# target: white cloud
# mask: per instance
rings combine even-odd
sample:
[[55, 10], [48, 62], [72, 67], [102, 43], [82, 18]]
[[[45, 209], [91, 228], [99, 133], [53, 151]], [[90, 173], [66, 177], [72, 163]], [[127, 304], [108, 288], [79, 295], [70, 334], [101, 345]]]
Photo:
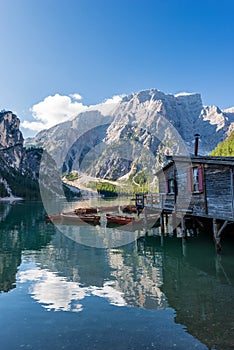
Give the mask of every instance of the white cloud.
[[115, 95], [111, 98], [109, 98], [104, 101], [105, 104], [116, 104], [120, 102], [125, 95]]
[[51, 127], [62, 122], [75, 118], [78, 114], [87, 110], [98, 110], [104, 115], [109, 115], [113, 109], [122, 99], [124, 95], [116, 95], [111, 98], [106, 99], [105, 101], [99, 104], [89, 106], [85, 105], [81, 102], [82, 96], [78, 93], [74, 93], [67, 96], [56, 94], [53, 96], [48, 96], [42, 101], [34, 105], [30, 110], [34, 119], [33, 121], [23, 121], [21, 125], [23, 128], [34, 131], [40, 131]]
[[23, 127], [34, 131], [38, 131], [52, 127], [52, 126], [65, 121], [70, 120], [77, 116], [80, 113], [88, 109], [88, 106], [83, 105], [82, 102], [76, 102], [82, 99], [82, 96], [76, 93], [69, 96], [64, 96], [57, 94], [53, 96], [48, 96], [42, 101], [35, 105], [31, 108], [32, 116], [37, 121], [28, 122], [30, 121], [24, 121], [22, 124]]
[[81, 100], [82, 98], [82, 96], [80, 94], [76, 93], [72, 94], [69, 95], [69, 96], [76, 100]]
[[39, 131], [46, 128], [44, 123], [40, 122], [33, 122], [23, 121], [22, 123], [22, 127], [26, 129], [29, 129], [33, 131]]
[[89, 106], [89, 110], [98, 110], [103, 116], [113, 115], [115, 108], [125, 95], [116, 95], [112, 97], [107, 99], [103, 102], [99, 104]]

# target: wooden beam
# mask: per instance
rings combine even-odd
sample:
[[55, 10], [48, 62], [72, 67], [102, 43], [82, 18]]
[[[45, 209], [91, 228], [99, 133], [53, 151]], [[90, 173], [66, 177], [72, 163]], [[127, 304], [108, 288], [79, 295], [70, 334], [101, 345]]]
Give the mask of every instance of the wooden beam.
[[160, 216], [160, 222], [161, 232], [163, 235], [165, 231], [164, 220], [164, 215], [162, 212]]
[[227, 226], [228, 222], [227, 220], [225, 221], [224, 222], [220, 228], [220, 225], [215, 218], [214, 220], [213, 218], [213, 229], [214, 239], [216, 247], [217, 252], [220, 252], [221, 250], [221, 235], [225, 227]]
[[182, 216], [181, 221], [182, 235], [183, 239], [185, 239], [186, 241], [187, 237], [187, 232], [185, 222], [185, 218], [186, 217]]
[[220, 237], [222, 233], [222, 232], [227, 225], [228, 223], [228, 221], [226, 220], [218, 231], [217, 236]]
[[221, 250], [220, 236], [219, 238], [218, 236], [218, 232], [219, 224], [218, 224], [216, 219], [214, 217], [213, 222], [213, 232], [215, 244], [216, 250], [218, 252], [222, 251]]

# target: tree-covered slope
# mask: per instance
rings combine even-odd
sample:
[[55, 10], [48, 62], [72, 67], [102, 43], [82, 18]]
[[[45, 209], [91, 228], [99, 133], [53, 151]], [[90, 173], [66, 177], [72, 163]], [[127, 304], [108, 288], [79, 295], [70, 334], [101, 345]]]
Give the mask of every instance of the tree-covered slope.
[[234, 156], [234, 130], [224, 141], [219, 143], [216, 148], [212, 151], [210, 155], [213, 156]]

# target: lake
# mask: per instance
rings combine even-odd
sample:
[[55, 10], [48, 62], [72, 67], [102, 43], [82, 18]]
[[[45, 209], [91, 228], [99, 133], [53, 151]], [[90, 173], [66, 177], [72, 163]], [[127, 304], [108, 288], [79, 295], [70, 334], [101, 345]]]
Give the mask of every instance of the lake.
[[[234, 240], [226, 235], [222, 240], [222, 254], [218, 255], [215, 250], [211, 232], [197, 229], [197, 235], [191, 236], [185, 241], [170, 234], [161, 236], [158, 228], [139, 232], [132, 232], [126, 229], [105, 228], [103, 222], [99, 225], [57, 225], [46, 223], [44, 206], [38, 202], [19, 202], [14, 204], [0, 203], [0, 346], [1, 350], [30, 349], [38, 350], [57, 349], [89, 349], [131, 349], [234, 349]], [[71, 203], [74, 208], [79, 203]]]

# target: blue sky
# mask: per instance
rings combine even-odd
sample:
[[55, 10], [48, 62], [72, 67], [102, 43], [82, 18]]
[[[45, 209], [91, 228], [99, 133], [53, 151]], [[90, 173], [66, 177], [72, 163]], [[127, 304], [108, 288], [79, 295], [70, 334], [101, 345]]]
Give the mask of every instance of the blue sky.
[[125, 94], [151, 88], [156, 88], [166, 93], [176, 93], [184, 91], [201, 93], [204, 104], [217, 105], [221, 108], [234, 107], [234, 2], [230, 0], [215, 1], [201, 0], [191, 1], [185, 0], [41, 0], [1, 0], [0, 5], [1, 22], [0, 33], [1, 56], [0, 61], [0, 109], [9, 109], [15, 111], [21, 120], [32, 120], [31, 108], [49, 96], [59, 95], [66, 96], [77, 93], [83, 96], [82, 102], [86, 105], [98, 103], [114, 95]]

